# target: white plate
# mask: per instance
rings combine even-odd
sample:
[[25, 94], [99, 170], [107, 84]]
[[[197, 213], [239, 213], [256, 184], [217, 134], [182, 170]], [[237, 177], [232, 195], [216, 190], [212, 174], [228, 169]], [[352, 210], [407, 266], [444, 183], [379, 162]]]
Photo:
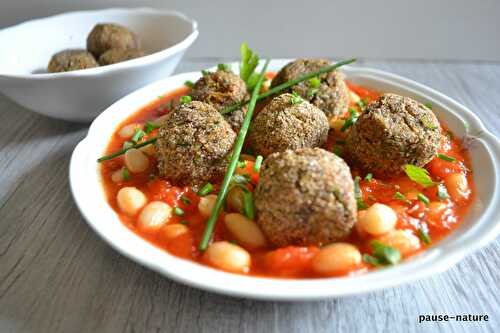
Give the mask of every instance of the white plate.
[[[181, 74], [149, 85], [121, 99], [106, 110], [92, 123], [87, 137], [77, 145], [73, 153], [70, 166], [70, 185], [77, 205], [90, 226], [111, 246], [127, 257], [176, 281], [195, 287], [229, 295], [260, 299], [279, 300], [307, 300], [328, 298], [363, 293], [394, 286], [446, 270], [466, 255], [485, 245], [500, 233], [499, 189], [500, 185], [499, 175], [500, 144], [498, 139], [486, 130], [478, 118], [465, 107], [435, 90], [402, 77], [378, 70], [344, 66], [343, 70], [351, 82], [381, 91], [410, 96], [422, 102], [431, 102], [438, 117], [446, 123], [455, 134], [468, 137], [473, 146], [470, 151], [476, 184], [477, 198], [462, 224], [445, 239], [426, 251], [396, 266], [353, 277], [292, 280], [253, 277], [227, 273], [175, 257], [145, 241], [125, 227], [106, 201], [96, 160], [104, 151], [117, 125], [139, 109], [159, 96], [183, 85], [186, 80], [196, 81], [201, 75], [197, 72]], [[271, 62], [269, 70], [277, 71], [289, 60], [276, 60]]]
[[[56, 118], [74, 121], [90, 121], [117, 99], [147, 84], [169, 76], [174, 70], [185, 52], [198, 36], [197, 23], [181, 13], [144, 8], [132, 8], [128, 9], [112, 9], [66, 13], [46, 18], [29, 21], [0, 31], [0, 45], [5, 46], [0, 53], [0, 91], [19, 104], [38, 113]], [[96, 23], [118, 23], [134, 31], [141, 40], [146, 56], [112, 65], [61, 73], [46, 73], [46, 68], [52, 55], [64, 49], [73, 48], [86, 48], [86, 37]]]

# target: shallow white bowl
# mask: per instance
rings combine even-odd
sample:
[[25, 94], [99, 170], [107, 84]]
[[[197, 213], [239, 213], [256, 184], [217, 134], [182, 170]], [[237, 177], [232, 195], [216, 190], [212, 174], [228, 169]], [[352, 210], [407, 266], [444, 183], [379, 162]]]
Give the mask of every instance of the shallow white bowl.
[[[354, 277], [296, 280], [288, 280], [252, 277], [227, 273], [175, 257], [145, 241], [125, 227], [106, 201], [96, 160], [104, 151], [113, 132], [119, 123], [160, 95], [179, 87], [187, 80], [194, 81], [200, 77], [200, 72], [180, 74], [147, 86], [125, 97], [111, 106], [94, 121], [86, 138], [78, 144], [73, 153], [70, 166], [70, 185], [77, 205], [90, 226], [109, 244], [124, 255], [141, 264], [179, 282], [206, 290], [242, 297], [277, 300], [306, 300], [327, 298], [362, 293], [394, 286], [446, 270], [466, 255], [481, 247], [496, 237], [500, 231], [500, 181], [499, 177], [500, 141], [486, 130], [478, 118], [465, 107], [433, 89], [396, 75], [373, 69], [350, 67], [343, 67], [344, 71], [351, 82], [386, 92], [391, 92], [412, 97], [423, 102], [431, 102], [438, 117], [447, 124], [455, 134], [466, 137], [472, 146], [470, 150], [477, 190], [477, 199], [463, 223], [445, 239], [426, 251], [396, 266]], [[271, 62], [269, 70], [277, 71], [288, 61], [283, 59]]]
[[[26, 22], [0, 31], [0, 43], [3, 47], [0, 53], [0, 91], [19, 104], [38, 113], [55, 118], [73, 121], [91, 121], [109, 105], [130, 92], [150, 83], [169, 76], [174, 70], [186, 50], [198, 36], [197, 23], [181, 13], [142, 8], [114, 9], [74, 12]], [[77, 48], [86, 48], [86, 37], [96, 23], [118, 23], [134, 31], [141, 40], [147, 56], [112, 65], [63, 73], [46, 73], [46, 68], [52, 55], [64, 49]]]

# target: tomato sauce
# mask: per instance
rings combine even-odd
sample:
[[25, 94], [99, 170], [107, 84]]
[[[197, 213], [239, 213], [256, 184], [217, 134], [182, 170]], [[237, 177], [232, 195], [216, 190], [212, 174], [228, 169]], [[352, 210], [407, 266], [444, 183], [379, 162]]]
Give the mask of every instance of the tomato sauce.
[[[206, 219], [197, 208], [200, 198], [190, 187], [178, 187], [157, 176], [156, 161], [154, 156], [149, 156], [149, 168], [144, 172], [130, 174], [129, 178], [117, 182], [112, 180], [112, 174], [124, 167], [124, 156], [101, 163], [101, 172], [105, 191], [109, 203], [123, 222], [129, 229], [158, 247], [176, 256], [204, 264], [208, 264], [198, 246], [205, 228]], [[353, 177], [359, 176], [359, 184], [363, 201], [369, 206], [375, 203], [382, 203], [392, 207], [397, 214], [396, 229], [410, 231], [417, 236], [423, 227], [433, 243], [427, 244], [421, 239], [418, 248], [403, 254], [403, 257], [411, 256], [431, 246], [451, 232], [460, 224], [474, 198], [474, 188], [469, 157], [466, 149], [461, 145], [461, 141], [453, 136], [442, 123], [444, 138], [439, 152], [454, 159], [449, 161], [436, 157], [425, 167], [434, 181], [446, 181], [446, 177], [452, 174], [461, 174], [466, 176], [468, 187], [466, 195], [459, 198], [452, 197], [445, 199], [439, 198], [436, 186], [426, 188], [412, 181], [405, 175], [386, 180], [371, 178], [351, 166]], [[324, 276], [313, 271], [311, 262], [320, 249], [315, 246], [289, 246], [276, 249], [247, 250], [251, 255], [250, 275], [283, 278], [315, 278]], [[173, 207], [180, 207], [185, 213], [181, 216], [172, 215], [167, 225], [178, 223], [188, 226], [189, 232], [172, 239], [167, 238], [161, 230], [153, 231], [143, 230], [137, 226], [137, 216], [131, 217], [121, 212], [117, 202], [117, 194], [120, 188], [134, 186], [146, 195], [148, 201], [162, 201]], [[143, 124], [148, 121], [152, 121], [168, 113], [181, 96], [189, 93], [189, 88], [183, 87], [159, 97], [118, 125], [105, 152], [107, 154], [121, 150], [125, 141], [118, 133], [123, 126], [136, 123]], [[346, 242], [353, 244], [363, 253], [372, 254], [370, 242], [374, 239], [355, 227]], [[213, 241], [224, 240], [232, 242], [236, 239], [225, 226], [223, 211], [216, 225], [213, 237]], [[381, 93], [347, 82], [349, 89], [366, 102], [377, 98]], [[335, 151], [336, 146], [341, 147], [345, 134], [332, 130], [326, 148]], [[364, 262], [352, 269], [332, 275], [346, 275], [361, 274], [376, 267]], [[250, 177], [248, 188], [252, 191], [258, 180], [258, 173], [253, 171], [253, 162], [248, 162], [245, 168]], [[426, 196], [431, 202], [427, 204], [418, 199], [417, 192]], [[141, 141], [154, 137], [159, 130], [155, 129], [150, 133], [144, 136]], [[404, 198], [398, 198], [397, 193], [403, 194]], [[357, 103], [352, 103], [351, 107], [357, 108]], [[345, 120], [349, 115], [341, 117]]]

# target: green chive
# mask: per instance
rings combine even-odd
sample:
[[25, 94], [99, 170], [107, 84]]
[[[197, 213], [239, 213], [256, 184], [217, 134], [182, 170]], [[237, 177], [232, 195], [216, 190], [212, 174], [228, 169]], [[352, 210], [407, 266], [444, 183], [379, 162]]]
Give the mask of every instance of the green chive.
[[344, 132], [356, 122], [358, 118], [358, 115], [355, 109], [351, 108], [349, 110], [350, 116], [345, 122], [341, 129], [342, 132]]
[[446, 186], [443, 184], [439, 184], [437, 188], [437, 194], [439, 199], [441, 200], [445, 200], [449, 198], [449, 194], [448, 194]]
[[185, 205], [189, 205], [191, 204], [191, 200], [187, 197], [183, 195], [180, 198], [180, 199]]
[[363, 109], [368, 105], [369, 101], [369, 99], [365, 97], [356, 102], [357, 106], [361, 109]]
[[373, 174], [372, 173], [368, 173], [365, 177], [366, 182], [367, 181], [371, 181], [373, 177]]
[[124, 181], [128, 181], [130, 178], [130, 174], [128, 168], [124, 167], [123, 166], [122, 172], [122, 176]]
[[134, 143], [137, 143], [140, 139], [146, 135], [146, 134], [143, 130], [139, 129], [137, 129], [134, 135], [131, 139]]
[[184, 82], [184, 85], [190, 88], [193, 88], [194, 87], [194, 83], [192, 81], [188, 80]]
[[374, 241], [371, 243], [373, 250], [373, 255], [379, 260], [381, 264], [388, 265], [393, 265], [397, 263], [401, 260], [401, 255], [399, 251], [395, 248], [385, 245], [378, 241]]
[[454, 157], [439, 153], [437, 155], [438, 159], [439, 158], [446, 161], [450, 162], [454, 162], [458, 161]]
[[205, 196], [209, 194], [213, 191], [213, 185], [211, 183], [207, 183], [197, 192], [198, 196], [202, 196], [201, 197]]
[[243, 191], [243, 211], [245, 216], [251, 220], [255, 220], [255, 213], [254, 202], [252, 192], [247, 190], [248, 191]]
[[430, 201], [424, 194], [420, 193], [418, 193], [417, 197], [419, 201], [420, 201], [427, 205], [431, 202]]
[[184, 214], [184, 210], [179, 207], [174, 207], [173, 210], [174, 214], [178, 216], [183, 216]]
[[429, 245], [433, 242], [432, 241], [429, 234], [428, 233], [423, 227], [420, 227], [418, 230], [418, 235], [419, 237], [425, 244]]
[[111, 154], [100, 157], [97, 161], [99, 163], [104, 162], [102, 161], [110, 160], [114, 158], [122, 155], [128, 151], [129, 149], [136, 148], [140, 148], [148, 145], [153, 143], [157, 141], [157, 137], [155, 137], [140, 143], [130, 145], [132, 146], [125, 147], [121, 150]]
[[190, 103], [192, 100], [191, 96], [187, 95], [183, 96], [181, 96], [179, 102], [180, 100], [181, 105], [182, 104]]
[[354, 180], [354, 195], [357, 202], [357, 207], [359, 210], [363, 210], [368, 208], [369, 207], [364, 201], [362, 195], [362, 191], [361, 191], [359, 183], [361, 179], [359, 176], [356, 176]]
[[231, 65], [222, 63], [221, 63], [217, 65], [218, 70], [225, 71], [232, 71]]
[[397, 191], [394, 196], [394, 198], [395, 198], [399, 200], [404, 200], [405, 202], [406, 198], [403, 194], [398, 191]]
[[161, 127], [161, 124], [152, 122], [146, 122], [146, 124], [144, 126], [144, 131], [146, 134], [150, 134], [154, 129], [157, 129]]
[[260, 169], [263, 161], [263, 156], [259, 155], [256, 158], [255, 163], [254, 161], [253, 171], [257, 173]]

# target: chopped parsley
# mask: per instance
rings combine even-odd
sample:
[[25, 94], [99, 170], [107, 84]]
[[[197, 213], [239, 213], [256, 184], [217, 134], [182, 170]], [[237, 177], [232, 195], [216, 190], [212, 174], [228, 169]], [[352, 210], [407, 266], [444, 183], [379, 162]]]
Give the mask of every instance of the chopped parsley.
[[130, 173], [128, 169], [129, 168], [123, 167], [122, 172], [122, 177], [124, 181], [128, 181], [130, 178]]
[[454, 157], [439, 153], [437, 155], [438, 159], [439, 158], [446, 161], [450, 162], [454, 162], [458, 161]]
[[253, 170], [255, 172], [259, 172], [260, 169], [263, 161], [263, 157], [262, 155], [258, 155], [254, 163]]
[[254, 87], [257, 83], [259, 75], [254, 71], [258, 65], [259, 61], [259, 56], [255, 53], [249, 48], [247, 43], [243, 42], [240, 47], [241, 58], [240, 69], [240, 77], [246, 84], [248, 91], [252, 91]]
[[303, 101], [303, 100], [300, 95], [296, 92], [295, 91], [291, 93], [293, 95], [291, 99], [290, 100], [290, 104], [293, 105], [301, 104]]
[[192, 101], [192, 97], [188, 95], [184, 95], [186, 96], [181, 96], [179, 102], [180, 100], [181, 105], [182, 104], [190, 103]]
[[342, 132], [344, 132], [353, 125], [357, 121], [358, 117], [358, 115], [355, 109], [351, 108], [349, 108], [349, 112], [350, 114], [349, 118], [345, 121], [341, 129]]
[[212, 73], [208, 70], [202, 70], [201, 72], [203, 76], [209, 75]]
[[184, 85], [187, 87], [192, 88], [194, 87], [194, 83], [192, 81], [188, 80], [184, 82]]
[[407, 176], [413, 181], [425, 187], [430, 187], [436, 185], [437, 183], [433, 181], [428, 172], [426, 169], [418, 167], [414, 165], [410, 164], [407, 164], [404, 166], [404, 170]]

